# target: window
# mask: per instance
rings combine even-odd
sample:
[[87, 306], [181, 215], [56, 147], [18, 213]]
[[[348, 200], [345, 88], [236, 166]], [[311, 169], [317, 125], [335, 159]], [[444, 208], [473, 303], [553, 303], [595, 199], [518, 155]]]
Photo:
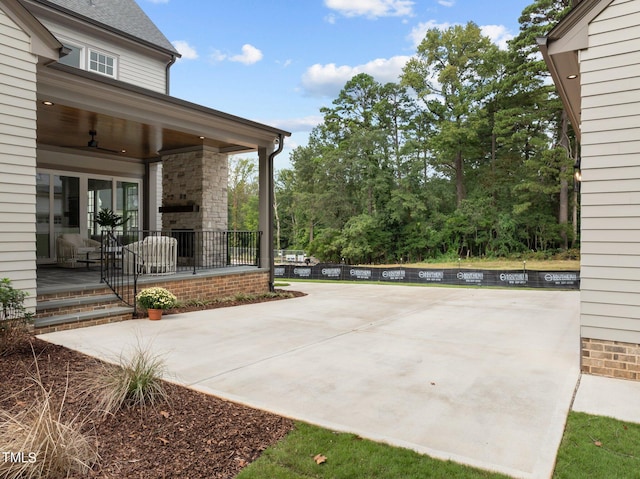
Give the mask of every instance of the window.
[[115, 57], [102, 53], [90, 49], [89, 53], [89, 57], [88, 70], [96, 72], [113, 77], [117, 76], [116, 75], [116, 61]]
[[82, 48], [74, 45], [63, 43], [63, 45], [66, 49], [70, 50], [68, 54], [60, 58], [59, 62], [66, 65], [78, 68], [81, 68]]

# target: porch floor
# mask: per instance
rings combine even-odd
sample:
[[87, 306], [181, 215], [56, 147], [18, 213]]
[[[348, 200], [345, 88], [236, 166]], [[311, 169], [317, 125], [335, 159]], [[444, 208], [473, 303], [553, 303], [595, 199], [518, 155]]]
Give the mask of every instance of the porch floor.
[[[55, 265], [37, 265], [37, 295], [74, 291], [79, 291], [108, 286], [100, 282], [101, 272], [99, 266], [93, 266], [88, 269], [84, 267], [72, 269], [59, 267]], [[252, 266], [233, 266], [235, 267], [208, 269], [199, 269], [195, 275], [190, 271], [182, 271], [169, 275], [139, 275], [137, 284], [153, 283], [161, 279], [187, 279], [196, 276], [226, 275], [249, 271], [256, 271], [260, 269]]]

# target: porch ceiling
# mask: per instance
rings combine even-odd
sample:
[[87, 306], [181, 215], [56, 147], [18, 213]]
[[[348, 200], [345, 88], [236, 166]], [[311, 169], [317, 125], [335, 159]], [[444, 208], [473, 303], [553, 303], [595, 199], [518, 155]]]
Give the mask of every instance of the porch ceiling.
[[[204, 145], [226, 153], [239, 153], [255, 150], [259, 147], [273, 148], [273, 142], [279, 135], [290, 136], [288, 132], [168, 96], [94, 74], [57, 64], [39, 68], [38, 77], [38, 110], [37, 135], [39, 145], [43, 145], [110, 154], [122, 157], [144, 160], [156, 159], [163, 152]], [[95, 131], [99, 148], [88, 147], [90, 129]], [[43, 101], [50, 101], [54, 105], [46, 106]]]
[[[57, 103], [52, 106], [46, 106], [39, 100], [38, 107], [38, 122], [37, 131], [38, 143], [53, 146], [115, 155], [122, 157], [147, 160], [157, 158], [162, 151], [183, 149], [203, 144], [223, 151], [234, 152], [250, 151], [251, 148], [210, 138], [202, 139], [198, 136], [168, 128], [149, 122], [147, 123], [73, 107]], [[89, 130], [95, 130], [98, 148], [88, 147], [90, 138]]]

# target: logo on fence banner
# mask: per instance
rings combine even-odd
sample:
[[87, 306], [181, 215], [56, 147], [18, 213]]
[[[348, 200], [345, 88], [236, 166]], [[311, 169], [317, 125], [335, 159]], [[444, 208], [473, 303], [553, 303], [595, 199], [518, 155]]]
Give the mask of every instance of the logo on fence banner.
[[321, 272], [323, 276], [331, 277], [333, 278], [340, 277], [341, 275], [341, 268], [323, 268]]
[[550, 283], [554, 283], [557, 285], [564, 285], [575, 284], [578, 280], [578, 275], [575, 273], [546, 273], [544, 276], [544, 280]]
[[483, 281], [484, 277], [484, 272], [458, 272], [457, 275], [458, 280], [462, 280], [468, 283], [479, 283]]
[[285, 276], [285, 268], [283, 267], [275, 267], [274, 270], [274, 276]]
[[301, 277], [311, 277], [311, 268], [294, 268], [294, 274]]
[[371, 279], [372, 275], [372, 271], [370, 270], [351, 269], [350, 271], [350, 275], [351, 277], [355, 277], [357, 279]]
[[421, 279], [428, 281], [443, 281], [444, 279], [444, 271], [419, 271], [418, 276]]
[[401, 280], [405, 279], [405, 271], [403, 270], [394, 270], [388, 271], [386, 270], [382, 272], [382, 277], [386, 279], [393, 280]]
[[528, 274], [523, 272], [524, 273], [504, 273], [500, 274], [500, 281], [510, 284], [516, 285], [521, 284], [527, 284], [528, 280]]

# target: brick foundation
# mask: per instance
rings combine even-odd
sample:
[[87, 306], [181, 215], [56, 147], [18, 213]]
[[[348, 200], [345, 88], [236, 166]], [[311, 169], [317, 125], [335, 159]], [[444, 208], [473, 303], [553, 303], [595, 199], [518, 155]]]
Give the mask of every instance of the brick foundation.
[[132, 319], [132, 314], [122, 314], [102, 318], [82, 321], [75, 321], [57, 325], [34, 328], [34, 334], [44, 334], [53, 332], [62, 331], [106, 324], [116, 322], [124, 321]]
[[[193, 300], [206, 300], [231, 296], [239, 293], [254, 294], [269, 292], [269, 271], [247, 271], [229, 274], [198, 275], [178, 278], [160, 277], [152, 281], [145, 281], [138, 283], [138, 291], [151, 287], [163, 287], [175, 294], [180, 301]], [[132, 314], [115, 314], [95, 319], [76, 321], [60, 324], [35, 328], [35, 334], [41, 334], [128, 320], [132, 318]], [[95, 295], [113, 294], [109, 288], [97, 288], [89, 290], [56, 293], [38, 296], [39, 303], [43, 303], [49, 300], [53, 300]], [[89, 310], [108, 310], [105, 303], [97, 302], [87, 306], [76, 306], [66, 307], [62, 310], [53, 308], [37, 316], [43, 318], [60, 313], [70, 313]]]
[[175, 279], [163, 278], [153, 282], [144, 282], [144, 284], [138, 284], [138, 290], [153, 287], [163, 287], [175, 294], [179, 301], [192, 300], [204, 300], [232, 296], [238, 293], [257, 294], [269, 292], [269, 274], [266, 270], [258, 272], [246, 272], [234, 274], [215, 275], [211, 276]]
[[601, 376], [634, 380], [640, 380], [640, 344], [636, 344], [587, 338], [582, 338], [581, 343], [581, 371], [585, 373]]

